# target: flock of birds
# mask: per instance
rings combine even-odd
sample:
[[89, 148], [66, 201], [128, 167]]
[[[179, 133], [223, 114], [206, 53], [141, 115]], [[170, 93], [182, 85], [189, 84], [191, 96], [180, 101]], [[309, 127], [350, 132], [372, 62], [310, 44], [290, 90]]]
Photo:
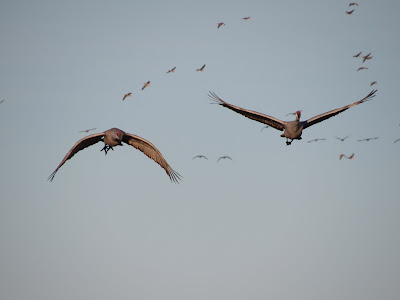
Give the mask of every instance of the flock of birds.
[[[129, 145], [140, 151], [154, 161], [165, 170], [171, 181], [177, 183], [181, 180], [181, 175], [174, 171], [157, 148], [149, 141], [143, 138], [133, 134], [127, 133], [120, 129], [116, 128], [112, 128], [106, 131], [89, 135], [79, 140], [75, 144], [68, 152], [54, 171], [49, 175], [48, 180], [52, 181], [60, 168], [78, 152], [90, 146], [102, 141], [105, 146], [101, 149], [107, 156], [108, 150], [114, 150], [113, 147], [125, 144]], [[301, 111], [297, 111], [286, 115], [294, 115], [296, 120], [290, 121], [283, 121], [277, 118], [261, 113], [236, 106], [225, 101], [212, 92], [209, 92], [209, 97], [214, 103], [233, 111], [255, 121], [262, 123], [265, 125], [261, 130], [265, 128], [272, 127], [282, 132], [281, 137], [286, 138], [286, 145], [290, 145], [295, 140], [302, 140], [301, 136], [304, 129], [337, 115], [352, 107], [363, 103], [370, 100], [374, 97], [377, 90], [373, 90], [360, 100], [347, 105], [318, 115], [304, 121], [300, 120], [301, 116]], [[362, 56], [362, 62], [373, 59], [370, 52], [366, 55]], [[354, 159], [354, 153], [348, 157], [344, 154], [339, 155], [340, 160], [343, 158]], [[193, 157], [192, 159], [209, 159], [205, 156], [200, 154]], [[122, 101], [132, 96], [132, 91], [123, 95]], [[226, 155], [218, 158], [217, 162], [225, 159], [232, 160], [232, 158]], [[150, 87], [150, 80], [145, 82], [141, 90]], [[308, 141], [308, 143], [326, 140], [325, 138], [318, 138]], [[378, 137], [360, 139], [359, 141], [368, 141], [378, 139]], [[79, 133], [87, 133], [97, 128], [84, 129]], [[169, 70], [165, 73], [175, 73], [176, 66]], [[205, 64], [195, 71], [204, 72]], [[217, 25], [218, 29], [226, 24], [220, 21]], [[335, 137], [343, 143], [349, 136], [343, 138]], [[352, 56], [356, 58], [361, 57], [362, 51]], [[350, 3], [349, 6], [358, 6], [358, 3]], [[365, 67], [360, 67], [357, 71], [368, 69]], [[355, 10], [345, 12], [349, 15], [353, 13]], [[245, 17], [241, 19], [248, 21], [251, 17]], [[375, 85], [378, 81], [373, 81], [370, 85]], [[400, 141], [400, 138], [394, 142]], [[4, 103], [3, 99], [0, 103]]]

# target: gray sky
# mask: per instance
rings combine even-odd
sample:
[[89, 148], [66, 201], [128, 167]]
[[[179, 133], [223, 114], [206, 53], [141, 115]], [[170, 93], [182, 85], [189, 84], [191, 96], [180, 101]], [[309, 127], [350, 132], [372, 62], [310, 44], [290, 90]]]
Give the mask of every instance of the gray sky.
[[[359, 1], [353, 15], [346, 15], [350, 1], [199, 1], [195, 4], [187, 1], [2, 1], [0, 7], [0, 102], [0, 132], [3, 139], [0, 149], [1, 181], [0, 220], [0, 299], [97, 299], [279, 299], [398, 299], [400, 271], [399, 203], [400, 143], [393, 143], [400, 135], [400, 102], [398, 95], [400, 72], [399, 1]], [[116, 127], [149, 140], [159, 149], [172, 167], [184, 177], [180, 185], [171, 183], [163, 170], [140, 152], [128, 146], [117, 147], [105, 157], [100, 143], [79, 152], [60, 169], [52, 184], [46, 180], [75, 142], [87, 134], [78, 131], [95, 127], [97, 133]], [[375, 98], [304, 131], [302, 140], [287, 146], [279, 131], [269, 128], [260, 131], [263, 125], [210, 102], [206, 94], [211, 90], [229, 103], [287, 120], [294, 119], [286, 113], [301, 110], [303, 119], [349, 104], [366, 96], [374, 88], [379, 89]], [[363, 64], [361, 59], [352, 56], [360, 51], [374, 57]], [[355, 160], [339, 159], [340, 153], [355, 154]], [[191, 160], [197, 154], [206, 155], [210, 160]], [[367, 137], [380, 137], [370, 142], [356, 142]], [[229, 155], [233, 160], [216, 161], [222, 155]], [[142, 91], [141, 86], [149, 80], [152, 85]], [[123, 94], [132, 92], [132, 97], [122, 101]], [[326, 138], [316, 143], [306, 143], [314, 138]], [[345, 143], [335, 139], [349, 135]], [[218, 21], [227, 24], [217, 30]], [[165, 74], [175, 65], [175, 73]], [[369, 70], [355, 71], [365, 65]], [[195, 72], [204, 64], [204, 72]]]

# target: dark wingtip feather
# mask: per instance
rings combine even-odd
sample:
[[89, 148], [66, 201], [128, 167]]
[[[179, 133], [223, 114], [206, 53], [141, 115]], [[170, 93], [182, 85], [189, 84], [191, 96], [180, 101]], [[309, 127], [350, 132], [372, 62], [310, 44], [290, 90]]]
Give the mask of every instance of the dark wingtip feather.
[[182, 180], [182, 176], [171, 168], [169, 168], [169, 172], [168, 174], [170, 178], [171, 181], [175, 183], [179, 184], [179, 180], [183, 181]]
[[57, 171], [59, 170], [57, 169], [52, 173], [51, 174], [48, 178], [47, 180], [51, 182], [52, 182], [55, 176]]

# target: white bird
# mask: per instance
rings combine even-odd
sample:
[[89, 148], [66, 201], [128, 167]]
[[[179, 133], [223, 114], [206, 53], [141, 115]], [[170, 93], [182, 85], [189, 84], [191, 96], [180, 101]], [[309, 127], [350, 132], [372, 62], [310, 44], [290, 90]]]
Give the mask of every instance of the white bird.
[[305, 121], [300, 121], [301, 114], [300, 110], [296, 112], [296, 120], [292, 121], [282, 121], [276, 118], [257, 112], [238, 107], [228, 103], [218, 97], [215, 93], [211, 92], [209, 94], [210, 99], [214, 101], [215, 103], [234, 111], [246, 117], [251, 119], [268, 125], [280, 131], [284, 131], [281, 137], [286, 137], [286, 144], [290, 145], [293, 140], [296, 139], [300, 140], [303, 130], [315, 124], [325, 120], [345, 111], [351, 107], [362, 103], [365, 101], [369, 100], [375, 96], [376, 90], [372, 90], [367, 96], [362, 99], [358, 101], [340, 108], [329, 111], [311, 118]]
[[[74, 156], [77, 152], [97, 143], [103, 141], [105, 145], [101, 150], [101, 151], [105, 150], [105, 155], [111, 149], [116, 146], [123, 146], [122, 142], [132, 146], [140, 151], [153, 160], [163, 168], [169, 176], [170, 180], [176, 183], [181, 179], [179, 174], [171, 168], [157, 148], [150, 142], [140, 137], [123, 131], [117, 128], [113, 128], [103, 132], [90, 135], [78, 141], [69, 151], [55, 170], [48, 178], [48, 180], [52, 181], [57, 172], [66, 161]], [[124, 163], [123, 168], [127, 167]]]

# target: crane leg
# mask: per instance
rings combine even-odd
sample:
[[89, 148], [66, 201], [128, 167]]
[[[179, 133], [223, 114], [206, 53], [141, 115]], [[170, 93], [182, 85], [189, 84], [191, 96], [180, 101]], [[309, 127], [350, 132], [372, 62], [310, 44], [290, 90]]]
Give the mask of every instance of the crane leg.
[[105, 151], [105, 155], [107, 155], [107, 153], [110, 149], [114, 151], [112, 147], [108, 145], [106, 145], [100, 150], [103, 151], [104, 150]]
[[290, 142], [288, 138], [287, 137], [286, 145], [291, 145], [291, 144], [293, 140], [293, 138]]

